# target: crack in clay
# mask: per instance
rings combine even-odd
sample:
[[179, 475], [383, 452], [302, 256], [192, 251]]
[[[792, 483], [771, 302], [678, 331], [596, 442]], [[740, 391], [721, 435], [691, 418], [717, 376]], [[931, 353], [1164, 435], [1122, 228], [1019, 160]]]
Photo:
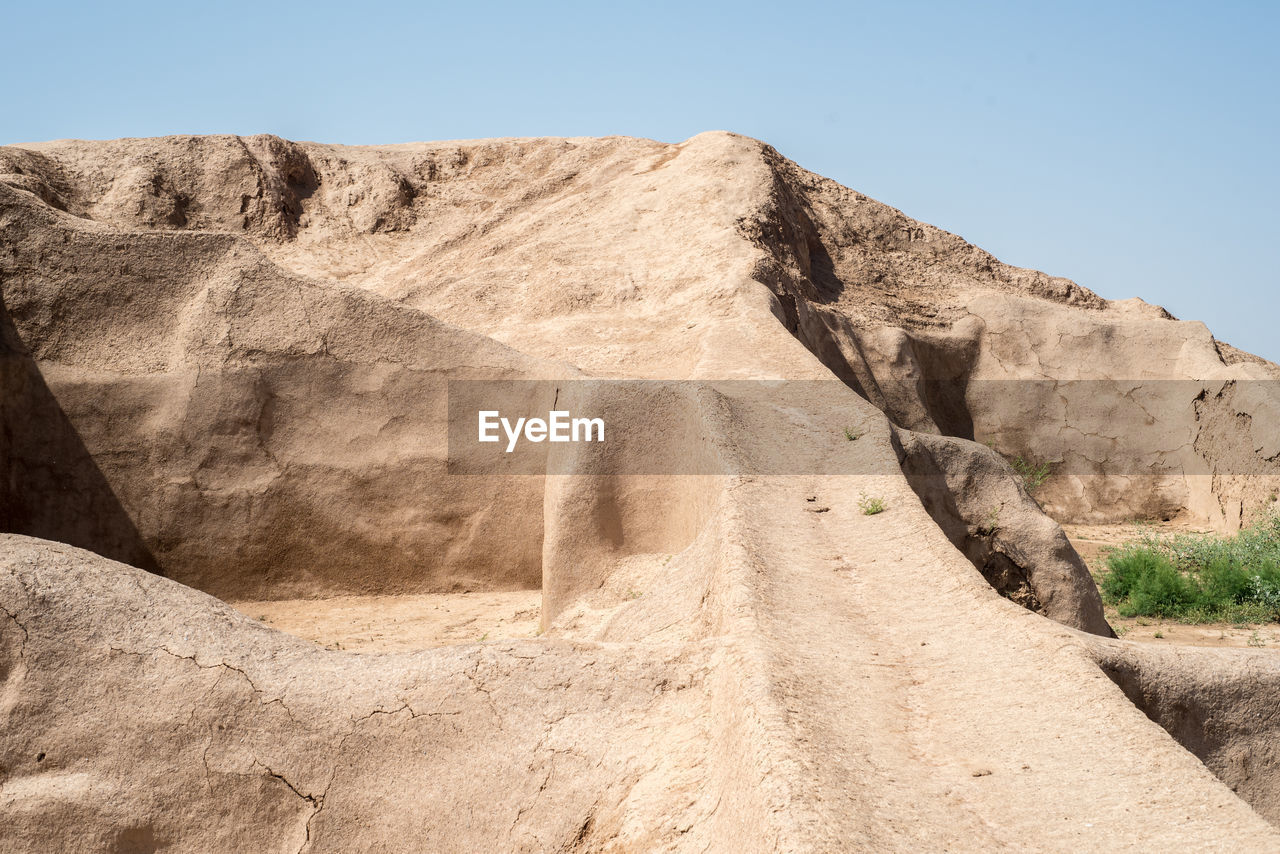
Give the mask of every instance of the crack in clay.
[[25, 625], [18, 617], [16, 612], [9, 611], [7, 607], [0, 605], [0, 612], [2, 612], [15, 624], [22, 633], [22, 639], [19, 648], [19, 658], [25, 658], [26, 647], [30, 639], [29, 632]]
[[269, 777], [279, 780], [294, 794], [309, 804], [312, 810], [304, 825], [304, 840], [297, 850], [298, 854], [306, 850], [312, 844], [311, 823], [324, 807], [324, 800], [328, 793], [328, 788], [318, 796], [304, 793], [283, 775], [274, 771], [255, 756], [253, 760], [253, 764], [264, 769]]

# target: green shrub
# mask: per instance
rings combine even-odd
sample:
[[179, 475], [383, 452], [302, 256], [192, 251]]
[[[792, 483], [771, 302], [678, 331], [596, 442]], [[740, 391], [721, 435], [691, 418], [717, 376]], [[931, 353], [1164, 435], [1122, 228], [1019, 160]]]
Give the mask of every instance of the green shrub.
[[1112, 552], [1107, 560], [1108, 571], [1099, 584], [1105, 602], [1116, 607], [1121, 616], [1151, 616], [1176, 618], [1188, 622], [1230, 621], [1236, 623], [1262, 622], [1280, 619], [1280, 517], [1273, 515], [1229, 538], [1196, 533], [1164, 537], [1151, 533], [1142, 534], [1139, 541]]
[[1110, 554], [1107, 562], [1109, 571], [1102, 581], [1101, 591], [1111, 602], [1118, 602], [1128, 598], [1141, 578], [1155, 571], [1161, 565], [1171, 565], [1163, 556], [1144, 548], [1131, 546]]
[[1275, 566], [1269, 566], [1264, 571], [1252, 576], [1249, 583], [1247, 600], [1255, 602], [1268, 608], [1274, 613], [1280, 614], [1280, 578], [1277, 577], [1280, 573]]
[[1119, 610], [1123, 616], [1144, 616], [1177, 617], [1200, 600], [1201, 591], [1194, 581], [1166, 562], [1155, 562], [1134, 582], [1127, 604]]
[[1199, 573], [1202, 589], [1202, 601], [1207, 605], [1211, 603], [1241, 603], [1249, 600], [1252, 577], [1248, 571], [1239, 565], [1222, 557], [1214, 557]]
[[1230, 537], [1188, 533], [1165, 538], [1149, 533], [1143, 536], [1143, 544], [1168, 555], [1180, 569], [1189, 570], [1206, 567], [1217, 561], [1226, 561], [1247, 568], [1260, 568], [1266, 566], [1280, 566], [1280, 514], [1272, 513], [1262, 520]]

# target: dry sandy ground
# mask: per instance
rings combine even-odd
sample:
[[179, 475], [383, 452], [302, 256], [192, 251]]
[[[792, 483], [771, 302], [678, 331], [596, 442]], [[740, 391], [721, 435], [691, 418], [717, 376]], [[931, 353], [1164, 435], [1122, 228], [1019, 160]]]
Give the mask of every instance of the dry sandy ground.
[[[500, 641], [539, 636], [540, 590], [515, 592], [386, 596], [354, 596], [317, 600], [244, 601], [231, 603], [238, 610], [268, 626], [328, 648], [353, 652], [408, 652], [470, 642]], [[1217, 623], [1190, 625], [1154, 618], [1123, 618], [1108, 608], [1108, 620], [1119, 635], [1127, 640], [1182, 646], [1280, 648], [1280, 624], [1248, 625]]]
[[1150, 618], [1123, 618], [1112, 615], [1110, 620], [1117, 634], [1123, 639], [1156, 644], [1182, 646], [1280, 649], [1280, 624], [1270, 623], [1262, 625], [1237, 625], [1226, 623], [1214, 623], [1191, 625]]
[[[506, 592], [475, 592], [450, 594], [346, 596], [322, 599], [246, 600], [230, 602], [237, 610], [271, 627], [329, 648], [355, 652], [402, 652], [465, 643], [538, 637], [542, 595], [539, 589]], [[1217, 623], [1191, 625], [1154, 618], [1124, 618], [1108, 607], [1107, 619], [1123, 639], [1169, 645], [1269, 648], [1280, 648], [1280, 624], [1248, 625]], [[1178, 520], [1109, 525], [1064, 525], [1064, 529], [1095, 577], [1104, 572], [1107, 551], [1137, 538], [1142, 529], [1168, 534], [1209, 531]]]
[[452, 594], [349, 596], [315, 600], [241, 601], [231, 603], [237, 610], [269, 626], [329, 648], [357, 652], [404, 652], [462, 643], [532, 638], [539, 634], [541, 590], [507, 592], [479, 592]]

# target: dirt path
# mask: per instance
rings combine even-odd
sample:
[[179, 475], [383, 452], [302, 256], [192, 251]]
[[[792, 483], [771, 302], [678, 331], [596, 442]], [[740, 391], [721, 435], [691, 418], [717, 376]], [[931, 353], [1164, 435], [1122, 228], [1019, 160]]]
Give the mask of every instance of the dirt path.
[[[760, 604], [753, 643], [769, 667], [771, 695], [801, 770], [791, 796], [797, 818], [821, 827], [830, 848], [860, 844], [883, 850], [943, 850], [958, 835], [980, 850], [1029, 850], [1025, 840], [1037, 839], [1037, 850], [1094, 850], [1128, 834], [1145, 839], [1151, 849], [1192, 839], [1214, 839], [1224, 821], [1245, 822], [1250, 810], [1215, 780], [1210, 786], [1204, 766], [1188, 753], [1151, 750], [1144, 737], [1151, 723], [1134, 706], [1114, 702], [1120, 691], [1076, 647], [1073, 633], [997, 598], [918, 507], [901, 482], [831, 477], [743, 486], [738, 497], [744, 509], [743, 544], [765, 565], [786, 566], [786, 571], [753, 578]], [[857, 507], [858, 490], [873, 488], [888, 501], [888, 511], [868, 518]], [[1178, 787], [1195, 779], [1208, 800], [1187, 804]], [[816, 495], [829, 512], [807, 513], [805, 495]]]

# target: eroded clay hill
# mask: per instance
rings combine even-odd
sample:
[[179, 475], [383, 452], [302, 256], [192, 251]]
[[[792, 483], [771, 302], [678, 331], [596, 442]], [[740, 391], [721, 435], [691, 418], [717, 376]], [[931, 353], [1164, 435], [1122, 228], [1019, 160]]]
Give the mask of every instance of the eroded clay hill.
[[[1111, 638], [1093, 582], [1060, 528], [1022, 488], [998, 452], [1056, 461], [1043, 503], [1062, 522], [1184, 516], [1229, 529], [1266, 508], [1278, 475], [1276, 367], [1217, 342], [1206, 329], [1137, 301], [1111, 303], [1068, 281], [1004, 265], [975, 246], [802, 169], [755, 140], [714, 132], [674, 146], [630, 138], [509, 140], [351, 148], [256, 137], [193, 137], [0, 147], [0, 524], [0, 848], [37, 851], [704, 850], [1276, 850], [1275, 714], [1280, 674], [1269, 651], [1149, 651]], [[698, 474], [636, 474], [633, 451], [587, 447], [554, 476], [451, 475], [446, 462], [447, 382], [464, 379], [582, 380], [592, 378], [676, 381], [629, 416], [686, 425]], [[542, 635], [395, 654], [333, 652], [266, 628], [215, 599], [542, 589]], [[615, 385], [583, 383], [578, 403], [628, 407]], [[741, 380], [793, 381], [773, 399]], [[889, 511], [864, 516], [858, 499], [879, 496]]]

